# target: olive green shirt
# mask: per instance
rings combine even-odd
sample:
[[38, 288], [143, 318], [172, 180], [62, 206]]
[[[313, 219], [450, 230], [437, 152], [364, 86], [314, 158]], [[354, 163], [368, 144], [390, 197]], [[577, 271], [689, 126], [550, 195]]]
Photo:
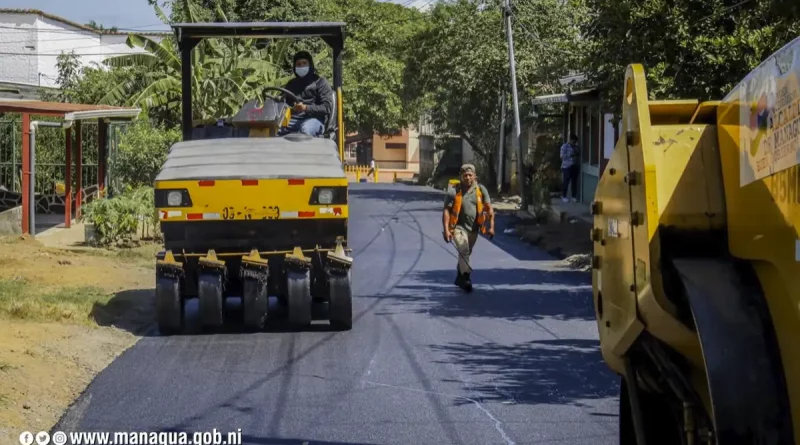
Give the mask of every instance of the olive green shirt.
[[[474, 183], [472, 187], [466, 192], [462, 194], [462, 203], [456, 227], [464, 228], [467, 232], [479, 230], [475, 224], [477, 216], [477, 204], [476, 187], [480, 187], [483, 205], [492, 203], [487, 189], [482, 184]], [[452, 211], [454, 204], [457, 191], [454, 187], [449, 187], [446, 195], [444, 204], [446, 208]]]

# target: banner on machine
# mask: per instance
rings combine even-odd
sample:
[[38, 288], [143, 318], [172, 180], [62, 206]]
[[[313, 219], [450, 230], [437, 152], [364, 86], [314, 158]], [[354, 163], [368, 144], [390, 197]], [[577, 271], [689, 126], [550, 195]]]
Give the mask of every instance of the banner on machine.
[[738, 101], [739, 109], [740, 185], [741, 187], [793, 166], [800, 164], [800, 37], [774, 54], [748, 75], [725, 100], [725, 102]]

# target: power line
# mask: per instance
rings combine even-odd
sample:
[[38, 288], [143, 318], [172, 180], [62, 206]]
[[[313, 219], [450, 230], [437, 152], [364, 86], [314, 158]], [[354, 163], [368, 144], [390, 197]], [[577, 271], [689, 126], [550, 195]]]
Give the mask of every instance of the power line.
[[[95, 30], [85, 29], [90, 27], [86, 26], [86, 28], [79, 28], [74, 30], [60, 29], [52, 29], [44, 30], [37, 28], [23, 28], [15, 26], [4, 25], [0, 25], [0, 29], [5, 29], [14, 31], [59, 34], [73, 34], [81, 32], [93, 32], [102, 35], [117, 35], [121, 34], [143, 32], [141, 28], [118, 28], [116, 34], [107, 29], [101, 30]], [[146, 32], [158, 32], [171, 33], [171, 30], [159, 30], [155, 31], [143, 31]], [[144, 25], [142, 28], [146, 26], [156, 26], [154, 25]], [[75, 25], [66, 25], [70, 27]], [[162, 22], [160, 25], [165, 26]]]
[[[100, 43], [96, 43], [91, 45], [85, 46], [81, 46], [65, 48], [60, 49], [60, 51], [68, 53], [77, 50], [83, 49], [98, 48], [111, 46], [108, 44]], [[42, 55], [51, 55], [46, 53], [42, 54], [43, 53], [17, 53], [19, 54]], [[86, 55], [84, 54], [76, 54], [79, 55]]]
[[[53, 42], [74, 41], [87, 40], [106, 37], [121, 37], [126, 38], [131, 34], [139, 34], [148, 35], [152, 33], [133, 32], [128, 33], [112, 34], [88, 35], [84, 35], [77, 37], [48, 38], [44, 39], [38, 38], [19, 40], [7, 40], [0, 42], [1, 45], [14, 44], [20, 44], [32, 42]], [[77, 31], [68, 33], [71, 35], [78, 33]], [[164, 33], [172, 36], [172, 32]], [[1, 33], [0, 34], [5, 33], [5, 31]]]
[[[107, 52], [105, 53], [78, 53], [74, 55], [79, 56], [115, 56], [120, 55], [143, 54], [151, 54], [147, 52]], [[26, 53], [4, 52], [0, 52], [0, 56], [31, 56], [36, 57], [40, 56], [45, 57], [57, 57], [67, 53], [54, 54], [38, 53]]]

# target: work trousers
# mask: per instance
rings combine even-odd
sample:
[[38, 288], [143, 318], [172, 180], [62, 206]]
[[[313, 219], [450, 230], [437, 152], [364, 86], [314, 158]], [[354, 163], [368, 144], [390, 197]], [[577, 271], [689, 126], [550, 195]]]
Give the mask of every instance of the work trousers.
[[283, 128], [279, 131], [279, 137], [291, 133], [303, 133], [313, 137], [317, 137], [324, 133], [324, 126], [321, 121], [315, 118], [310, 118], [300, 119], [292, 117], [287, 127]]
[[578, 181], [580, 173], [580, 164], [574, 164], [569, 167], [562, 169], [562, 198], [567, 198], [568, 194], [568, 190], [571, 186], [572, 197], [577, 199], [578, 193]]
[[456, 226], [453, 233], [453, 239], [455, 247], [459, 254], [458, 265], [458, 270], [460, 274], [464, 274], [470, 272], [469, 265], [470, 256], [477, 240], [478, 232], [474, 231], [469, 232], [460, 226]]

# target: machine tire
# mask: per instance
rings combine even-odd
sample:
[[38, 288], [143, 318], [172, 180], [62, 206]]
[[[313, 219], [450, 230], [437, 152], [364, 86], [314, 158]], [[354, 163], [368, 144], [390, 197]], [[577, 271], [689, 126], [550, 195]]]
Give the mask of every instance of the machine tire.
[[287, 295], [288, 313], [287, 322], [299, 328], [303, 328], [311, 325], [312, 313], [311, 280], [310, 271], [299, 272], [290, 270], [286, 272], [287, 285], [286, 283]]
[[163, 335], [173, 335], [181, 333], [183, 329], [184, 311], [184, 303], [180, 291], [180, 283], [178, 278], [162, 277], [157, 277], [156, 288], [156, 300], [157, 322], [159, 332]]
[[200, 273], [198, 280], [198, 288], [199, 310], [200, 322], [203, 329], [215, 329], [221, 327], [224, 323], [224, 302], [222, 288], [222, 278], [219, 274], [209, 273]]
[[[685, 435], [681, 434], [683, 426], [681, 421], [675, 418], [675, 413], [670, 410], [664, 397], [658, 394], [650, 393], [640, 390], [639, 394], [643, 421], [647, 445], [685, 445], [686, 441]], [[619, 445], [637, 445], [632, 409], [629, 392], [627, 386], [626, 380], [623, 376], [620, 381], [619, 416]]]
[[[706, 382], [712, 406], [711, 418], [718, 443], [794, 443], [793, 421], [791, 417], [790, 402], [780, 350], [767, 301], [758, 276], [750, 263], [723, 258], [681, 258], [673, 261], [685, 291], [702, 350], [706, 371]], [[753, 382], [759, 382], [757, 387], [751, 386]], [[733, 392], [727, 388], [740, 388]]]
[[245, 329], [249, 331], [259, 331], [264, 328], [268, 314], [268, 295], [266, 283], [257, 280], [252, 278], [248, 278], [243, 281], [242, 285], [243, 289], [242, 296], [243, 324]]
[[330, 325], [337, 330], [351, 330], [353, 322], [352, 297], [351, 274], [349, 270], [346, 276], [332, 276], [329, 280], [329, 317]]

